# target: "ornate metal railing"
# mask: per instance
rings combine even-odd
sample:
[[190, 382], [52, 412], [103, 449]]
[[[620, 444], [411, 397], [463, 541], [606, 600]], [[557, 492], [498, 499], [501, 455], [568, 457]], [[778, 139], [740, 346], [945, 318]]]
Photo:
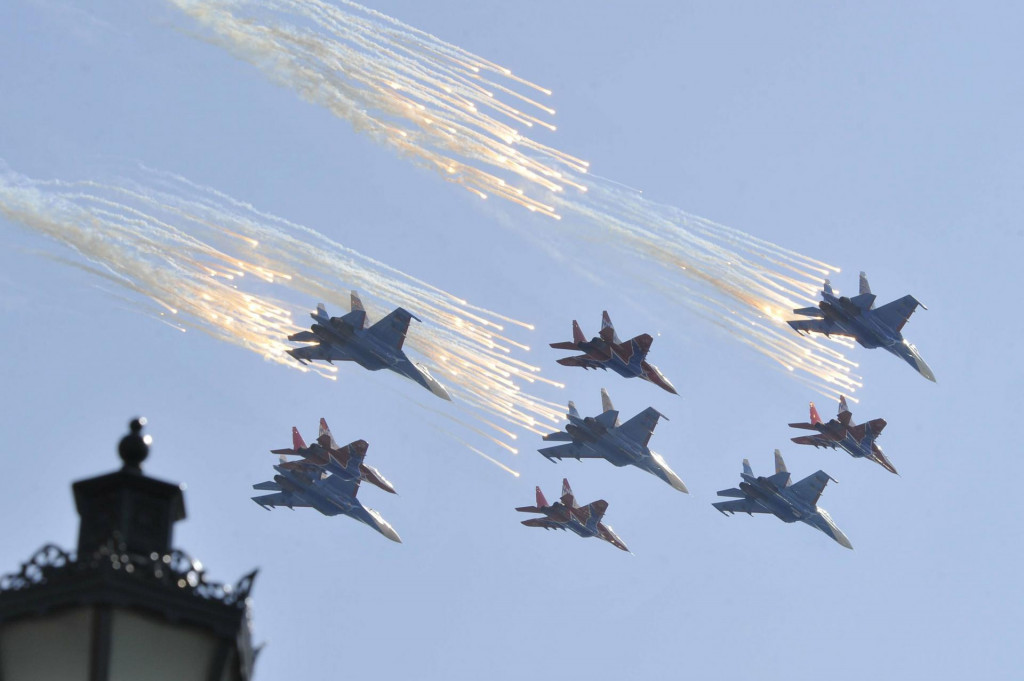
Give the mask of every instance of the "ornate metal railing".
[[200, 562], [178, 549], [162, 555], [155, 552], [147, 555], [128, 552], [123, 542], [113, 537], [88, 556], [78, 557], [52, 544], [43, 545], [17, 572], [0, 576], [0, 592], [25, 590], [69, 580], [88, 572], [100, 570], [119, 572], [134, 579], [161, 584], [169, 588], [182, 590], [204, 600], [215, 601], [242, 609], [246, 608], [257, 570], [247, 573], [234, 586], [208, 580]]

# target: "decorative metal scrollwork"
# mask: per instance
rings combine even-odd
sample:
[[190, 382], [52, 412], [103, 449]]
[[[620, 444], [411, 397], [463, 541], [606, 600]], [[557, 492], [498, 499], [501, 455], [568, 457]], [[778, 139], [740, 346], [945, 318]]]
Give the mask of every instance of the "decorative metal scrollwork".
[[176, 549], [167, 554], [151, 553], [147, 555], [129, 552], [124, 542], [115, 535], [89, 556], [77, 557], [52, 544], [44, 545], [15, 573], [0, 576], [0, 592], [22, 590], [63, 581], [93, 570], [110, 570], [120, 572], [135, 579], [159, 583], [167, 587], [182, 590], [202, 599], [214, 601], [244, 609], [248, 606], [248, 599], [257, 571], [245, 575], [234, 586], [208, 580], [201, 563], [183, 551]]

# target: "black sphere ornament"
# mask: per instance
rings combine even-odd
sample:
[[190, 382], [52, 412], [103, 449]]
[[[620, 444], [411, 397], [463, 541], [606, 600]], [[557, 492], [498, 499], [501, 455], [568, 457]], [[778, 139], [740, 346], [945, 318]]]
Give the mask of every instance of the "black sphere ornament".
[[120, 457], [124, 463], [123, 469], [127, 471], [141, 472], [141, 464], [147, 457], [151, 439], [150, 435], [142, 436], [141, 431], [146, 422], [145, 418], [141, 417], [130, 421], [130, 432], [120, 441], [118, 449]]

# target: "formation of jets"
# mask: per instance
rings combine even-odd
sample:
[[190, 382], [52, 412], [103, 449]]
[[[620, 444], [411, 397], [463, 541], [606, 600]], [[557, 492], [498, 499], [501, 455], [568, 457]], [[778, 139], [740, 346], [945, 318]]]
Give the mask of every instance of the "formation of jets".
[[[355, 498], [362, 481], [394, 494], [394, 486], [378, 471], [364, 462], [369, 443], [359, 439], [339, 448], [323, 418], [317, 440], [308, 446], [294, 427], [292, 448], [270, 450], [281, 457], [273, 480], [255, 484], [254, 489], [272, 492], [252, 499], [262, 507], [312, 507], [326, 515], [347, 515], [363, 522], [397, 543], [402, 539], [377, 511], [365, 507]], [[400, 307], [370, 327], [359, 296], [352, 291], [350, 312], [341, 317], [329, 317], [323, 304], [318, 305], [311, 330], [293, 334], [289, 340], [311, 344], [287, 351], [299, 361], [352, 361], [371, 371], [387, 368], [414, 381], [448, 401], [450, 393], [421, 366], [415, 364], [401, 351], [411, 320], [417, 317]], [[602, 412], [595, 416], [581, 416], [574, 402], [569, 400], [564, 429], [543, 436], [543, 441], [560, 443], [537, 450], [550, 461], [566, 459], [604, 459], [618, 467], [632, 466], [651, 473], [682, 493], [689, 490], [663, 457], [647, 446], [660, 419], [667, 417], [651, 406], [622, 423], [606, 389], [601, 388]], [[877, 309], [864, 272], [860, 274], [860, 294], [851, 298], [837, 296], [826, 279], [818, 307], [796, 309], [793, 313], [810, 318], [787, 322], [797, 332], [849, 336], [866, 348], [882, 347], [905, 360], [930, 381], [936, 379], [913, 345], [903, 339], [901, 330], [920, 303], [910, 294]], [[780, 451], [775, 449], [775, 474], [755, 477], [748, 460], [744, 458], [740, 486], [719, 491], [718, 496], [732, 498], [712, 505], [723, 514], [772, 514], [787, 523], [800, 521], [817, 529], [848, 549], [853, 545], [818, 502], [831, 476], [820, 470], [793, 484]], [[588, 341], [574, 319], [572, 342], [550, 343], [551, 347], [585, 353], [556, 360], [560, 365], [610, 370], [624, 377], [638, 377], [676, 395], [677, 391], [664, 375], [646, 360], [653, 338], [645, 333], [621, 342], [605, 310], [599, 335]], [[888, 423], [880, 417], [856, 426], [844, 395], [840, 397], [837, 417], [824, 423], [812, 401], [809, 422], [788, 425], [816, 433], [792, 438], [793, 443], [842, 450], [854, 457], [871, 460], [893, 473], [898, 473], [875, 441]], [[582, 537], [597, 537], [624, 551], [630, 551], [612, 529], [601, 522], [609, 505], [603, 498], [581, 507], [576, 501], [567, 479], [563, 479], [562, 496], [551, 505], [536, 486], [536, 505], [517, 507], [515, 511], [542, 514], [521, 522], [525, 526], [568, 530]]]

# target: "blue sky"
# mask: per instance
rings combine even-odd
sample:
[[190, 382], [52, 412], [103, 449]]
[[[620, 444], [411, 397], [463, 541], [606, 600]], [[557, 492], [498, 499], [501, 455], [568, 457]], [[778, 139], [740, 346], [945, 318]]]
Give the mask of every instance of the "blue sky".
[[[651, 441], [692, 490], [683, 496], [648, 474], [595, 461], [550, 464], [535, 452], [540, 438], [521, 432], [518, 456], [490, 452], [522, 474], [516, 479], [459, 446], [431, 410], [447, 407], [409, 381], [343, 366], [337, 383], [294, 372], [198, 333], [179, 334], [119, 301], [88, 274], [39, 255], [63, 252], [16, 224], [0, 221], [4, 389], [0, 409], [7, 456], [0, 569], [12, 571], [46, 540], [73, 547], [77, 528], [69, 483], [115, 467], [114, 449], [132, 415], [146, 414], [155, 442], [147, 473], [185, 484], [188, 513], [174, 538], [226, 582], [260, 566], [254, 597], [256, 640], [267, 642], [256, 678], [326, 678], [344, 672], [369, 678], [506, 679], [566, 674], [594, 679], [757, 674], [765, 678], [1016, 678], [1021, 668], [1021, 542], [1016, 400], [1024, 379], [1015, 299], [1021, 287], [1024, 87], [1019, 8], [995, 3], [969, 8], [956, 4], [634, 3], [627, 9], [585, 2], [379, 2], [372, 6], [551, 88], [558, 130], [539, 139], [588, 160], [594, 173], [643, 190], [646, 196], [841, 266], [833, 285], [849, 293], [865, 269], [882, 303], [911, 292], [927, 305], [904, 329], [939, 378], [933, 385], [887, 352], [852, 350], [864, 381], [854, 419], [887, 418], [881, 444], [901, 476], [843, 454], [795, 446], [787, 422], [804, 420], [809, 399], [826, 415], [835, 407], [715, 327], [648, 289], [601, 239], [580, 247], [547, 220], [477, 199], [381, 148], [217, 47], [194, 38], [195, 26], [169, 6], [123, 2], [12, 1], [0, 5], [0, 156], [12, 170], [35, 178], [102, 179], [141, 164], [179, 174], [299, 223], [485, 307], [537, 325], [516, 337], [534, 348], [527, 357], [566, 389], [538, 388], [545, 398], [596, 414], [603, 386], [626, 416], [653, 405], [667, 415]], [[323, 415], [340, 441], [368, 440], [369, 460], [395, 483], [397, 498], [366, 488], [359, 496], [393, 523], [406, 543], [396, 546], [356, 522], [300, 511], [264, 512], [248, 499], [296, 425], [310, 438]], [[848, 552], [812, 529], [761, 517], [723, 517], [710, 506], [717, 490], [735, 485], [745, 456], [757, 472], [768, 471], [777, 446], [797, 478], [822, 468], [839, 480], [820, 500], [856, 547]], [[591, 334], [607, 308], [623, 337], [647, 331], [657, 336], [650, 357], [681, 391], [677, 398], [644, 383], [558, 367], [546, 343], [567, 339], [573, 317]], [[598, 541], [523, 528], [513, 507], [530, 503], [538, 483], [551, 499], [565, 475], [581, 500], [608, 499], [607, 520], [636, 554], [630, 557]], [[297, 318], [317, 301], [293, 300]]]

